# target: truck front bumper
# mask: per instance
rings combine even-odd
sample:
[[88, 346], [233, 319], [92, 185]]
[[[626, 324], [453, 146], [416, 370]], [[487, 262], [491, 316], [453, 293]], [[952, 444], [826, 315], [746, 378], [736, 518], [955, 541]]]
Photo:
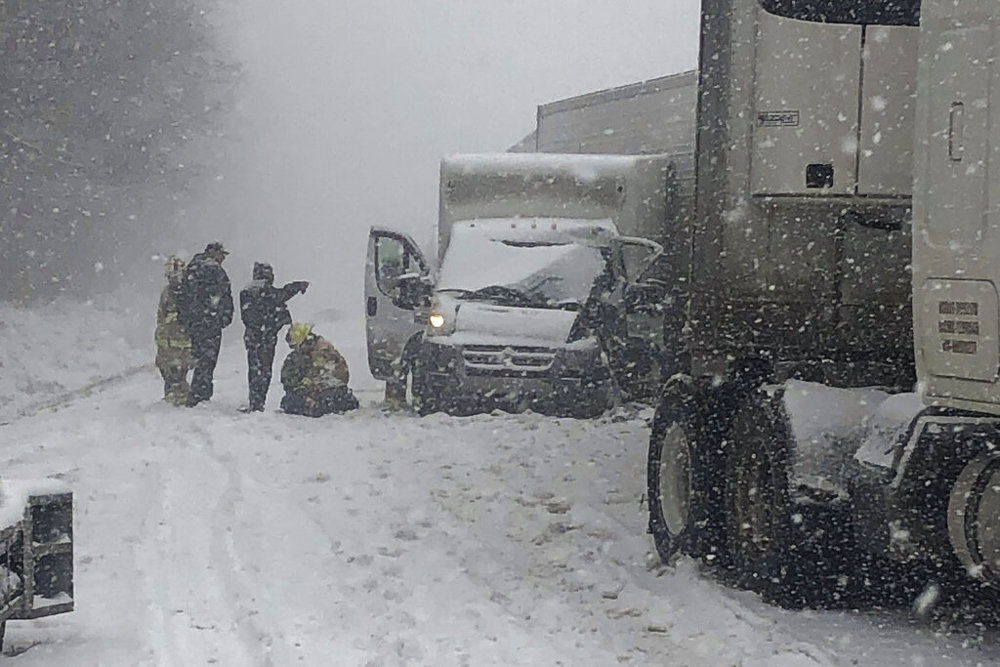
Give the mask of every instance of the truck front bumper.
[[421, 352], [425, 395], [437, 409], [456, 414], [470, 414], [498, 409], [513, 412], [530, 410], [546, 414], [584, 417], [598, 415], [610, 406], [612, 397], [610, 373], [597, 344], [560, 347], [477, 345], [456, 345], [425, 339]]

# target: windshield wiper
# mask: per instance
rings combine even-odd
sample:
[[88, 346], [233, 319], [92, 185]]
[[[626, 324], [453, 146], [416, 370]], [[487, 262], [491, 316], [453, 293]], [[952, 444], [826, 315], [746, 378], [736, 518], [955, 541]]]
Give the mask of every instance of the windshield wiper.
[[491, 301], [499, 305], [570, 310], [579, 310], [581, 306], [577, 301], [568, 301], [556, 302], [535, 290], [524, 290], [508, 285], [490, 285], [474, 291], [462, 288], [449, 288], [437, 290], [441, 292], [455, 294], [457, 299], [468, 300], [481, 299]]
[[491, 300], [501, 305], [509, 305], [520, 306], [529, 305], [534, 301], [524, 292], [516, 288], [505, 285], [491, 285], [467, 294], [463, 294], [463, 298], [479, 298]]

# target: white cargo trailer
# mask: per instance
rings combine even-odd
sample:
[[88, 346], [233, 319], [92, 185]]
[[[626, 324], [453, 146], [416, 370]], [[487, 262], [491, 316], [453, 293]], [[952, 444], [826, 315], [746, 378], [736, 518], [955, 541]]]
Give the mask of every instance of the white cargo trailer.
[[581, 95], [540, 105], [537, 109], [537, 126], [531, 136], [536, 151], [541, 153], [631, 155], [658, 155], [669, 162], [671, 183], [667, 191], [670, 238], [662, 234], [649, 237], [664, 245], [666, 255], [662, 261], [663, 267], [670, 267], [672, 275], [686, 279], [688, 271], [690, 230], [686, 228], [693, 207], [694, 193], [695, 116], [697, 100], [698, 73], [690, 71]]
[[534, 137], [536, 152], [606, 154], [665, 154], [686, 156], [691, 167], [684, 172], [692, 170], [695, 145], [695, 111], [697, 100], [697, 72], [690, 71], [573, 97], [540, 105], [537, 110], [537, 125]]

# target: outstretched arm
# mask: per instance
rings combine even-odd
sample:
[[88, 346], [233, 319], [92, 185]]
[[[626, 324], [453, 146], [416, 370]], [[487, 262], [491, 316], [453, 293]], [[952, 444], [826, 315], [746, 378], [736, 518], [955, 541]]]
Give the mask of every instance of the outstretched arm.
[[301, 293], [305, 293], [309, 285], [309, 281], [293, 281], [279, 288], [280, 297], [283, 302], [286, 302], [296, 295]]

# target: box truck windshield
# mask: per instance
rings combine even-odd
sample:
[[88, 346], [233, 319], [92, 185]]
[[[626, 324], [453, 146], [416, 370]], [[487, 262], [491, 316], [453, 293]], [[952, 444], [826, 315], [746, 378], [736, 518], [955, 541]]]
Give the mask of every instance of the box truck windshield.
[[501, 305], [543, 308], [577, 308], [586, 302], [599, 278], [607, 275], [607, 261], [601, 248], [574, 242], [539, 241], [502, 239], [483, 233], [466, 233], [453, 236], [442, 262], [437, 291], [453, 293], [459, 298], [491, 301]]

